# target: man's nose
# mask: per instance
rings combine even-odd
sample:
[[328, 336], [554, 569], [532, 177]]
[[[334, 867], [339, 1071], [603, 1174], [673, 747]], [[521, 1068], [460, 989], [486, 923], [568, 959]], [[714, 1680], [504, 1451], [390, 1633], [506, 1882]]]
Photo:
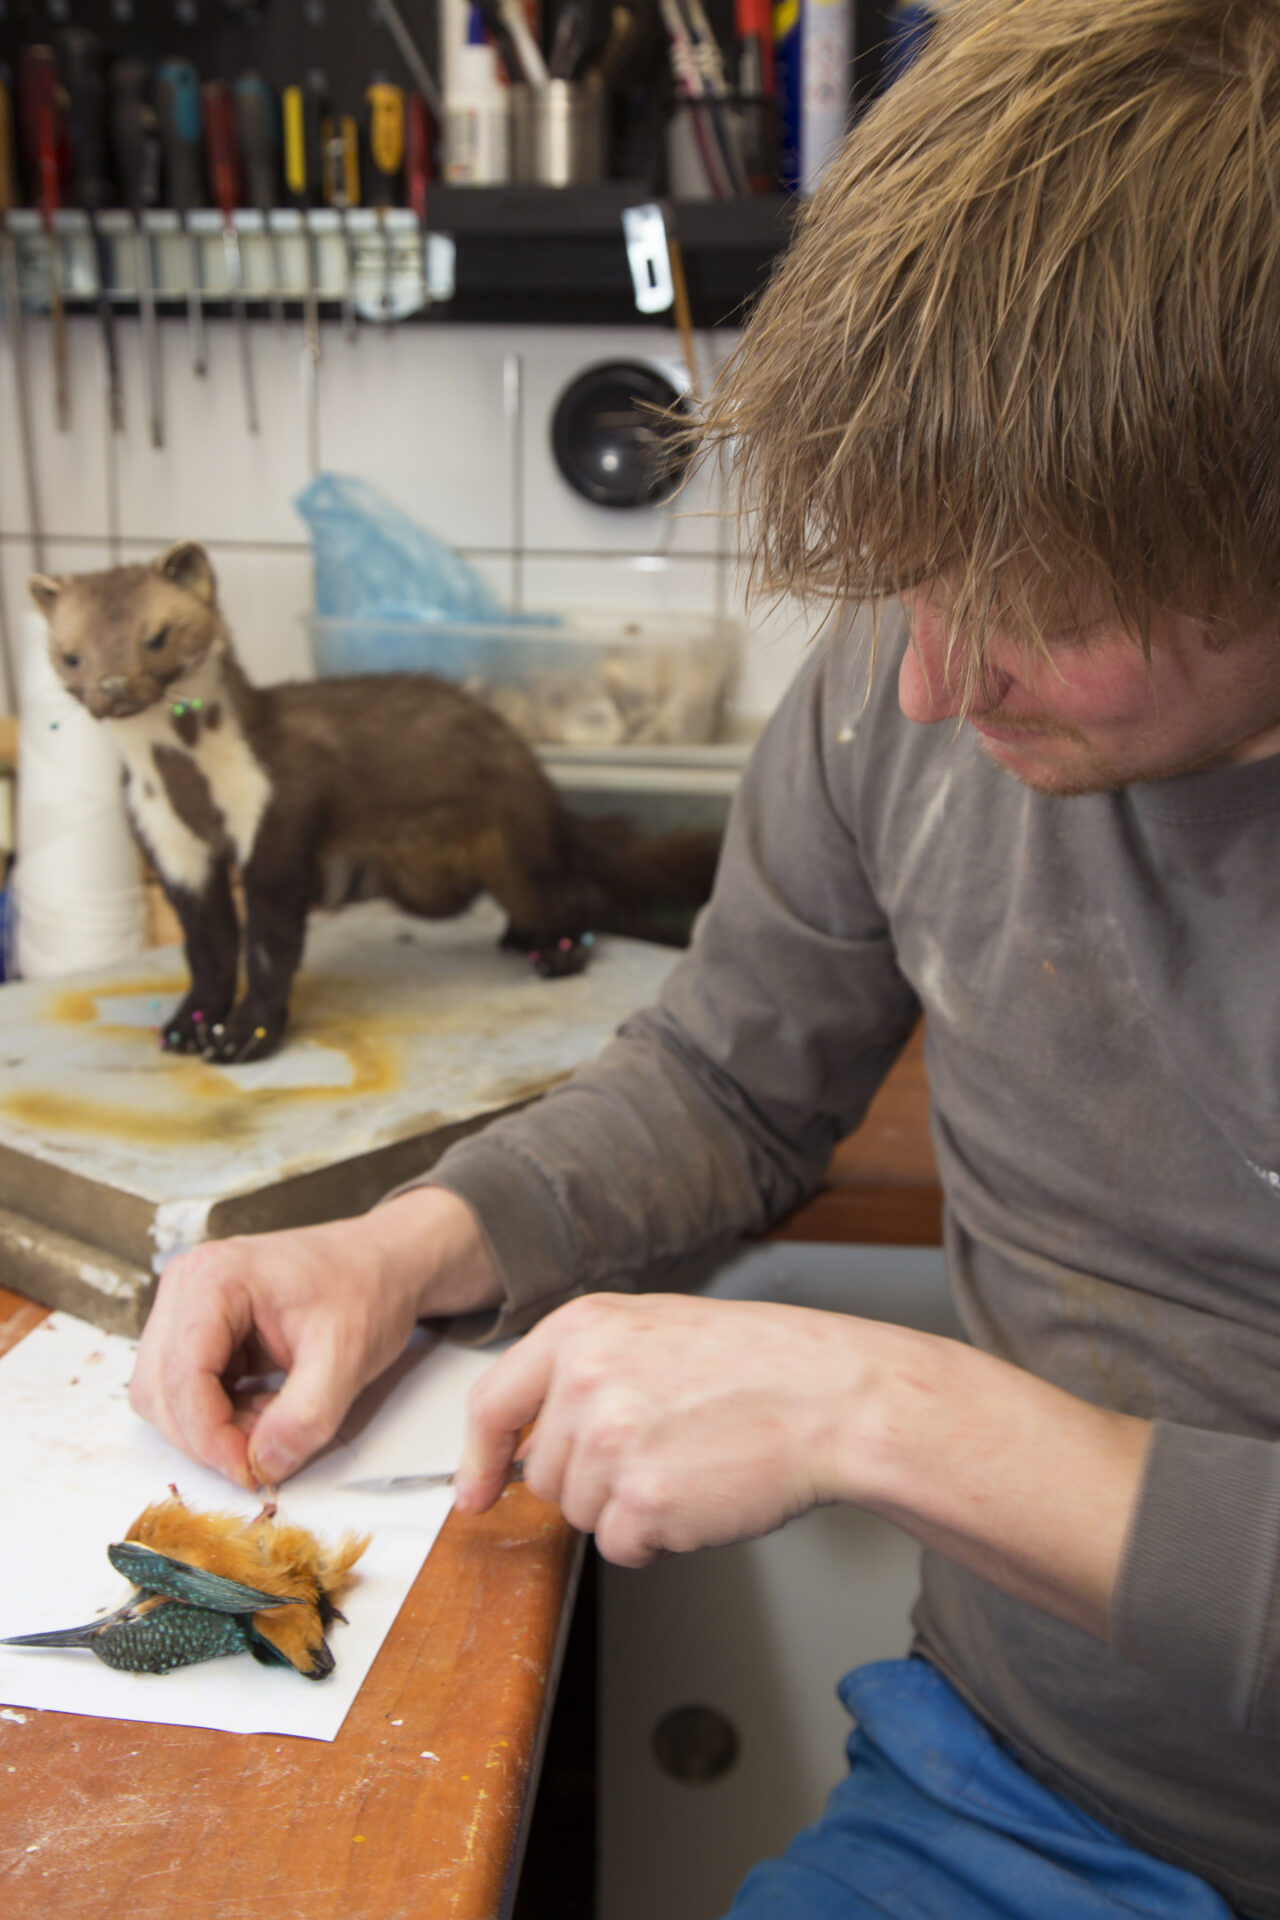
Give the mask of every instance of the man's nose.
[[932, 724], [948, 719], [960, 718], [973, 709], [988, 711], [998, 706], [1011, 682], [1011, 676], [988, 664], [976, 688], [965, 689], [965, 665], [961, 641], [949, 646], [944, 622], [927, 608], [919, 609], [912, 623], [912, 638], [901, 664], [898, 687], [899, 707], [906, 718], [921, 724]]

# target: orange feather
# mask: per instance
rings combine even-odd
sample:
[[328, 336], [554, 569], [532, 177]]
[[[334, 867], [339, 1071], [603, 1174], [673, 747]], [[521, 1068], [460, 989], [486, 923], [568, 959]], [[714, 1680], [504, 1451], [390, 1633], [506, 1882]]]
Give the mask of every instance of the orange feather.
[[337, 1603], [359, 1577], [352, 1571], [372, 1536], [346, 1534], [336, 1548], [327, 1546], [302, 1526], [277, 1520], [273, 1504], [251, 1520], [224, 1511], [198, 1512], [188, 1508], [177, 1495], [148, 1506], [129, 1528], [125, 1538], [171, 1559], [297, 1604], [252, 1615], [255, 1631], [302, 1673], [317, 1678], [331, 1670], [333, 1663], [323, 1631], [339, 1613]]

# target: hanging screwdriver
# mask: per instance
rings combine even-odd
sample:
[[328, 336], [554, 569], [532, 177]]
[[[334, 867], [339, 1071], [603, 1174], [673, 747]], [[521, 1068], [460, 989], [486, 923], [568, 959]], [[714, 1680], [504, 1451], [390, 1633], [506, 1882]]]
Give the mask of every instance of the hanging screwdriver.
[[251, 435], [260, 432], [245, 300], [245, 284], [234, 214], [241, 189], [232, 97], [225, 83], [218, 81], [204, 82], [201, 89], [207, 171], [214, 198], [222, 216], [224, 247], [232, 308], [236, 326], [248, 425]]
[[370, 167], [369, 199], [377, 211], [383, 263], [381, 311], [383, 326], [391, 322], [393, 281], [393, 247], [386, 219], [386, 208], [398, 204], [405, 149], [405, 116], [404, 95], [401, 88], [376, 77], [366, 90], [365, 98], [368, 111], [368, 152]]
[[142, 61], [127, 59], [115, 62], [109, 72], [112, 136], [123, 202], [133, 215], [151, 444], [156, 450], [164, 445], [164, 416], [162, 376], [151, 245], [146, 225], [146, 212], [158, 204], [160, 193], [160, 141], [156, 115], [150, 99], [151, 72]]
[[88, 29], [69, 27], [59, 36], [69, 108], [68, 119], [71, 166], [71, 198], [86, 212], [90, 225], [97, 277], [97, 309], [101, 330], [111, 427], [118, 432], [124, 429], [123, 393], [115, 324], [110, 292], [113, 274], [110, 248], [98, 220], [98, 214], [112, 202], [106, 162], [105, 105], [101, 39]]
[[427, 217], [431, 167], [430, 122], [427, 103], [421, 95], [413, 94], [408, 97], [406, 109], [405, 170], [406, 199], [418, 222], [420, 242], [420, 264], [424, 305], [431, 299], [427, 256], [428, 240]]
[[45, 572], [47, 564], [36, 465], [34, 436], [30, 410], [24, 323], [21, 302], [16, 245], [8, 217], [18, 202], [13, 110], [8, 69], [0, 69], [0, 274], [11, 349], [20, 452], [33, 557], [37, 572]]
[[252, 72], [242, 75], [233, 86], [235, 125], [243, 183], [248, 204], [262, 213], [269, 246], [274, 290], [268, 302], [274, 324], [283, 328], [286, 321], [282, 296], [285, 280], [278, 233], [269, 219], [279, 200], [280, 144], [277, 105], [273, 92], [259, 73]]
[[312, 72], [302, 86], [286, 87], [282, 99], [285, 190], [289, 199], [301, 214], [304, 275], [304, 349], [302, 365], [303, 402], [309, 469], [313, 474], [319, 472], [318, 380], [321, 357], [321, 345], [315, 263], [309, 213], [323, 198], [323, 133], [326, 87], [323, 75]]
[[356, 123], [352, 116], [328, 113], [323, 122], [325, 202], [339, 213], [344, 237], [345, 255], [345, 283], [343, 299], [343, 337], [351, 344], [357, 339], [355, 300], [355, 251], [347, 213], [360, 203], [359, 149]]
[[48, 278], [53, 357], [55, 412], [58, 427], [64, 431], [71, 427], [66, 328], [59, 239], [53, 217], [60, 207], [65, 147], [65, 101], [52, 48], [42, 45], [23, 48], [20, 55], [20, 114], [33, 199], [41, 214], [47, 244]]
[[198, 75], [189, 61], [175, 60], [162, 63], [156, 75], [156, 104], [164, 166], [166, 200], [178, 215], [186, 243], [186, 299], [191, 370], [198, 376], [206, 375], [207, 365], [199, 239], [188, 217], [205, 203], [201, 115]]

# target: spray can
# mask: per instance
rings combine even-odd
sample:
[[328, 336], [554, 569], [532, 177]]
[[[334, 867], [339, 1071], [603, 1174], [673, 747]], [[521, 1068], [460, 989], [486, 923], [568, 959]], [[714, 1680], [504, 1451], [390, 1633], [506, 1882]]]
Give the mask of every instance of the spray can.
[[811, 195], [848, 131], [852, 90], [852, 68], [854, 40], [852, 0], [801, 0], [801, 94], [800, 193]]

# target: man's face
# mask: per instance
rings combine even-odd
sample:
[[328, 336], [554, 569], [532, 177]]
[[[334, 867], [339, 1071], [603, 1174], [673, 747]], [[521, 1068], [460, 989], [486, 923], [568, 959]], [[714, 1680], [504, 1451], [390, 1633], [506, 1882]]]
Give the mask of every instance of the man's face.
[[1237, 637], [1223, 651], [1210, 650], [1201, 624], [1189, 617], [1162, 613], [1152, 623], [1150, 663], [1130, 634], [1114, 623], [1064, 629], [1051, 635], [1047, 660], [1016, 639], [992, 638], [985, 686], [966, 701], [946, 672], [946, 620], [943, 602], [924, 589], [902, 596], [913, 635], [899, 675], [899, 704], [906, 718], [925, 724], [961, 719], [978, 733], [987, 755], [1025, 784], [1048, 794], [1073, 794], [1111, 789], [1134, 781], [1158, 779], [1206, 765], [1240, 762], [1280, 751], [1280, 629]]

